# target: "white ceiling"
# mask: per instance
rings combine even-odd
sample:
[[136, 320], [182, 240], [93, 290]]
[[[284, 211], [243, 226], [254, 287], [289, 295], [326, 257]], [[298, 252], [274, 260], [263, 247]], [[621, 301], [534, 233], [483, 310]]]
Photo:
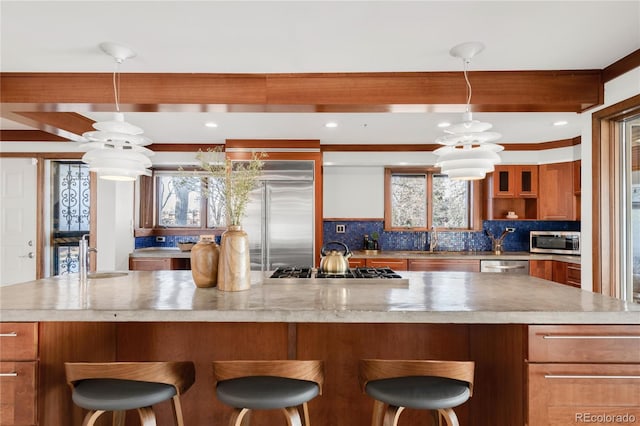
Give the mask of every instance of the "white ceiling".
[[[113, 60], [96, 47], [106, 40], [128, 45], [139, 55], [120, 67], [122, 72], [269, 73], [331, 72], [461, 71], [461, 61], [448, 55], [449, 48], [464, 41], [482, 41], [487, 48], [473, 60], [470, 70], [522, 70], [601, 69], [640, 48], [640, 1], [335, 1], [226, 1], [0, 1], [1, 68], [2, 72], [111, 72], [115, 67]], [[442, 120], [459, 121], [459, 112], [435, 113], [418, 112], [351, 114], [267, 113], [127, 112], [126, 120], [143, 128], [154, 143], [221, 142], [229, 138], [320, 138], [323, 144], [360, 143], [430, 143], [443, 132], [435, 125]], [[572, 113], [476, 113], [474, 118], [494, 123], [494, 130], [503, 134], [502, 142], [542, 142], [568, 138], [580, 135], [579, 115]], [[79, 111], [97, 121], [108, 119], [109, 113]], [[561, 118], [570, 124], [560, 128], [550, 125]], [[324, 123], [330, 120], [338, 122], [338, 128], [326, 129]], [[220, 126], [213, 129], [204, 127], [205, 121], [214, 121]], [[1, 120], [3, 130], [18, 125]]]

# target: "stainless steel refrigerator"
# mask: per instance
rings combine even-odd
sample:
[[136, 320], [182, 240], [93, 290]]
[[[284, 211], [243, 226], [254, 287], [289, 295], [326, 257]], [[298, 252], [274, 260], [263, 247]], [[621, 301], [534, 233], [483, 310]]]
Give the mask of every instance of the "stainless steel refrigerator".
[[312, 266], [314, 262], [314, 161], [272, 161], [266, 160], [259, 187], [251, 193], [246, 216], [242, 221], [243, 227], [248, 234], [250, 246], [252, 270], [268, 271], [285, 266]]

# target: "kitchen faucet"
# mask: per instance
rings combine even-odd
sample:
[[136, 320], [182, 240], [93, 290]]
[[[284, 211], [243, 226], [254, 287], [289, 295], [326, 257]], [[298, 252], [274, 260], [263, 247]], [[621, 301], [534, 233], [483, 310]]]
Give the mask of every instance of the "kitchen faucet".
[[493, 234], [488, 230], [485, 231], [487, 235], [488, 235], [492, 242], [492, 249], [495, 254], [502, 254], [502, 245], [503, 241], [507, 234], [515, 232], [515, 228], [507, 227], [498, 238], [495, 238]]
[[89, 256], [90, 252], [96, 252], [97, 254], [97, 249], [92, 247], [88, 247], [88, 238], [91, 236], [88, 234], [84, 234], [79, 242], [79, 247], [78, 264], [79, 272], [81, 279], [86, 278], [89, 270]]
[[438, 237], [436, 228], [432, 225], [431, 232], [431, 236], [429, 246], [429, 251], [432, 252], [436, 251], [438, 242]]

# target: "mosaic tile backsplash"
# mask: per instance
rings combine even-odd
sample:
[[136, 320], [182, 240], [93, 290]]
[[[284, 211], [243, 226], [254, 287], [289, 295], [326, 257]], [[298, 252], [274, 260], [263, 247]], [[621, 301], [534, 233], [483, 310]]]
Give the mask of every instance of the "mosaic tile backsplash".
[[[503, 242], [503, 251], [529, 251], [529, 232], [533, 230], [580, 231], [580, 221], [483, 221], [483, 231], [445, 232], [438, 232], [437, 251], [488, 251], [492, 250], [490, 237], [486, 234], [487, 230], [497, 237], [508, 227], [515, 228], [514, 232], [506, 236]], [[344, 243], [352, 250], [363, 250], [364, 234], [371, 236], [377, 231], [379, 237], [380, 250], [428, 250], [431, 236], [431, 232], [385, 232], [383, 221], [371, 220], [369, 221], [323, 221], [323, 240], [325, 244], [331, 241], [339, 241]], [[143, 237], [135, 237], [135, 249], [155, 247], [175, 248], [179, 242], [198, 242], [199, 235], [192, 236], [165, 236], [165, 242], [157, 242], [155, 236]], [[336, 225], [344, 225], [346, 233], [336, 233]], [[219, 243], [220, 235], [215, 239]]]
[[[509, 221], [483, 221], [483, 231], [445, 232], [438, 232], [437, 251], [488, 251], [492, 250], [491, 241], [485, 231], [491, 232], [496, 237], [500, 236], [506, 227], [515, 228], [514, 232], [506, 236], [503, 241], [503, 251], [529, 251], [529, 232], [533, 230], [580, 231], [580, 221]], [[376, 231], [379, 236], [380, 250], [428, 250], [431, 236], [431, 232], [405, 232], [401, 231], [385, 232], [383, 221], [324, 221], [323, 228], [323, 242], [338, 241], [343, 242], [352, 250], [363, 250], [364, 234], [371, 236]], [[345, 233], [336, 233], [336, 225], [345, 225]]]
[[[199, 238], [199, 234], [192, 236], [165, 236], [165, 242], [160, 242], [156, 241], [157, 236], [137, 237], [135, 239], [135, 249], [148, 248], [154, 247], [161, 248], [177, 248], [178, 243], [185, 242], [198, 242]], [[220, 236], [216, 236], [216, 241], [219, 245], [220, 241]]]

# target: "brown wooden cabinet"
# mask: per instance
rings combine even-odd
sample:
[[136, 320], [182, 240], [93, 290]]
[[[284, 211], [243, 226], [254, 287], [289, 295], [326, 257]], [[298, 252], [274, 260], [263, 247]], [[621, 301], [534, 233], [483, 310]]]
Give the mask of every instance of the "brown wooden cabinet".
[[529, 260], [530, 272], [530, 276], [532, 276], [579, 288], [581, 287], [581, 265], [579, 264], [554, 260]]
[[514, 212], [518, 219], [537, 219], [538, 209], [537, 203], [539, 182], [537, 165], [510, 165], [506, 166], [496, 166], [494, 171], [488, 181], [488, 186], [489, 196], [487, 200], [487, 207], [485, 217], [490, 220], [495, 219], [507, 219], [508, 212]]
[[552, 280], [552, 276], [553, 260], [529, 260], [529, 275], [547, 280]]
[[129, 269], [132, 270], [148, 271], [159, 270], [186, 270], [190, 269], [190, 258], [182, 258], [168, 257], [164, 258], [156, 257], [129, 257]]
[[492, 196], [495, 198], [536, 198], [538, 195], [538, 166], [534, 165], [510, 165], [506, 166], [496, 166], [493, 175], [493, 192]]
[[640, 418], [640, 326], [579, 325], [546, 326], [529, 326], [527, 374], [528, 378], [527, 395], [527, 410], [528, 426], [574, 425], [583, 423], [602, 424], [620, 424], [633, 423], [623, 419], [633, 416], [636, 420]]
[[538, 215], [540, 220], [575, 220], [576, 216], [574, 186], [573, 179], [574, 171], [572, 162], [558, 163], [539, 165], [539, 181], [540, 195], [538, 201], [539, 210]]
[[408, 271], [452, 271], [475, 272], [480, 272], [480, 260], [474, 259], [436, 259], [431, 258], [427, 259], [409, 259], [408, 266]]
[[366, 258], [366, 266], [374, 268], [383, 268], [387, 267], [397, 271], [403, 271], [407, 270], [407, 260], [398, 258]]
[[365, 267], [366, 265], [366, 259], [364, 258], [349, 258], [348, 260], [350, 269], [351, 268], [361, 267]]
[[36, 407], [37, 395], [36, 391], [38, 363], [37, 357], [38, 333], [38, 323], [0, 323], [0, 393], [2, 400], [0, 407], [0, 425], [37, 425]]

